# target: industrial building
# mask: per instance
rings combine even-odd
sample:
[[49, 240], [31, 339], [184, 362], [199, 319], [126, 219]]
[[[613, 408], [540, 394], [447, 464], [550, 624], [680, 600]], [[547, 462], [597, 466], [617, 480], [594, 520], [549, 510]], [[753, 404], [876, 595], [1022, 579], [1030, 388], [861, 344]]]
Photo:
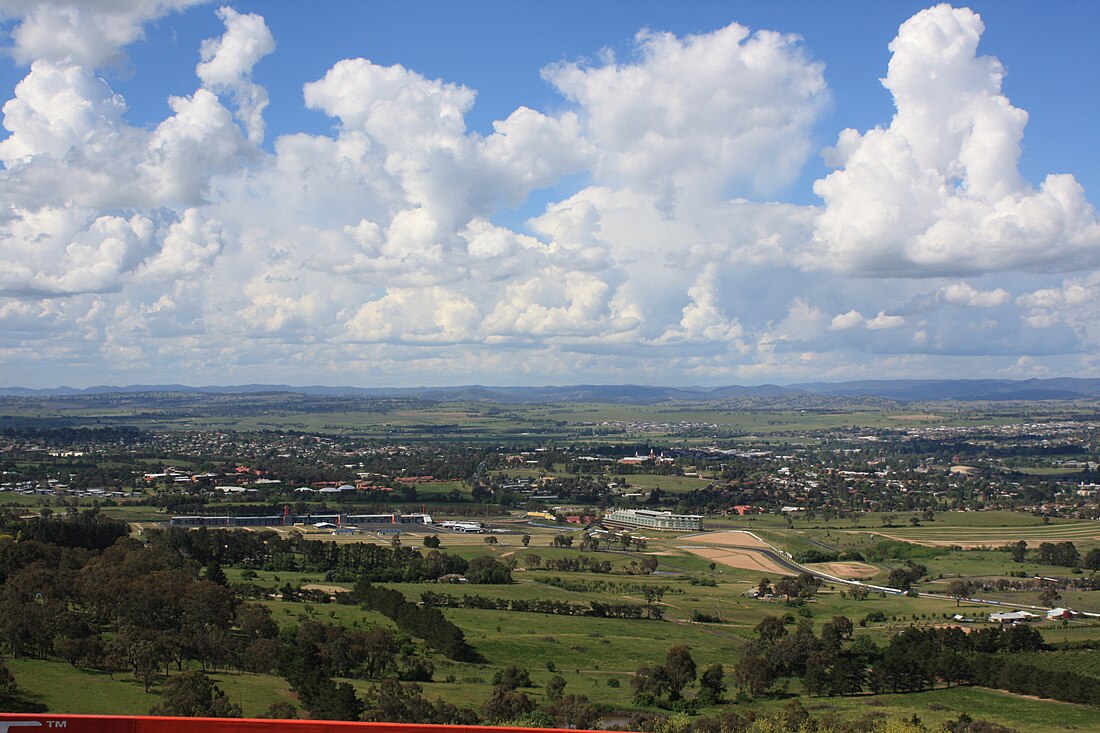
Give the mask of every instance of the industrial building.
[[347, 514], [300, 515], [285, 513], [281, 515], [257, 516], [176, 516], [171, 518], [170, 525], [184, 527], [241, 527], [292, 526], [296, 524], [314, 524], [325, 522], [341, 527], [350, 526], [408, 524], [433, 524], [432, 516], [425, 513], [402, 514], [396, 513], [355, 515]]

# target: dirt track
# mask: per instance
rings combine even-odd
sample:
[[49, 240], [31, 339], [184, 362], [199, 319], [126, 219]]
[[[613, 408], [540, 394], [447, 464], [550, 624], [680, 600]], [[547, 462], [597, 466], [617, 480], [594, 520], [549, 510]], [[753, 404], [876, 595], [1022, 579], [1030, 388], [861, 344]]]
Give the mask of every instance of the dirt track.
[[694, 547], [683, 547], [686, 551], [724, 565], [746, 570], [758, 571], [781, 575], [794, 575], [791, 571], [782, 567], [762, 553], [748, 549], [725, 548], [719, 547], [710, 548]]

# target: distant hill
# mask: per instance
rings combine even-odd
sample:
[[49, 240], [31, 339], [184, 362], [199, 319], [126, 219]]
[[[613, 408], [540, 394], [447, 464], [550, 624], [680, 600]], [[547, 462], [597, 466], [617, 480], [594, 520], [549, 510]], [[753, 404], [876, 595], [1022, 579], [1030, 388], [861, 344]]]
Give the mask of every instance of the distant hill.
[[413, 398], [437, 401], [495, 402], [505, 404], [588, 402], [631, 404], [653, 404], [687, 402], [720, 402], [758, 407], [827, 407], [847, 400], [904, 402], [945, 400], [968, 401], [1023, 401], [1093, 399], [1100, 398], [1100, 379], [1072, 378], [1019, 380], [983, 379], [963, 380], [913, 379], [802, 383], [784, 386], [774, 385], [706, 387], [676, 387], [641, 385], [588, 385], [525, 387], [499, 387], [476, 385], [445, 387], [375, 388], [342, 386], [300, 386], [261, 384], [226, 386], [147, 385], [113, 386], [103, 385], [80, 389], [65, 386], [51, 389], [0, 388], [0, 396], [19, 397], [66, 397], [90, 395], [145, 393], [228, 394], [288, 393], [317, 396], [380, 398]]
[[1009, 380], [976, 379], [972, 380], [873, 380], [832, 383], [819, 382], [791, 385], [791, 389], [798, 389], [817, 394], [824, 394], [842, 397], [872, 396], [899, 401], [953, 400], [965, 401], [1050, 400], [1087, 399], [1100, 397], [1100, 379], [1054, 378], [1050, 379]]

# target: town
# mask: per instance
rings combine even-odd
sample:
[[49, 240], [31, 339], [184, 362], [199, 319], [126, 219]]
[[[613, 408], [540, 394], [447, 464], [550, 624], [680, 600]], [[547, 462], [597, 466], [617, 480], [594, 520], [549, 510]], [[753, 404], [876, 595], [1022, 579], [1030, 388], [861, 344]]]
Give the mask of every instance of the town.
[[[11, 674], [25, 703], [51, 706], [46, 671], [64, 668], [104, 694], [128, 694], [133, 712], [170, 704], [191, 669], [203, 670], [232, 713], [367, 718], [405, 698], [436, 706], [438, 722], [500, 722], [534, 717], [561, 726], [621, 722], [651, 730], [670, 713], [685, 712], [700, 725], [780, 709], [857, 720], [854, 694], [871, 694], [890, 712], [964, 726], [972, 717], [1025, 730], [990, 689], [1049, 698], [1051, 703], [1019, 697], [1014, 704], [1032, 706], [1100, 703], [1100, 679], [1090, 654], [1100, 640], [1100, 507], [1096, 481], [1100, 413], [1076, 403], [931, 403], [848, 409], [717, 410], [709, 406], [531, 405], [360, 399], [337, 420], [322, 399], [315, 417], [302, 402], [290, 413], [255, 409], [271, 397], [242, 397], [204, 413], [202, 397], [177, 414], [181, 397], [146, 395], [142, 415], [118, 414], [116, 397], [71, 400], [10, 398], [0, 437], [0, 500], [9, 537], [115, 555], [114, 563], [186, 562], [180, 582], [217, 585], [232, 613], [187, 622], [201, 638], [220, 639], [218, 649], [180, 642], [99, 611], [78, 582], [64, 603], [81, 610], [82, 630], [0, 622]], [[357, 627], [387, 634], [410, 655], [405, 663], [352, 656], [311, 670], [312, 684], [281, 663], [290, 633], [354, 640]], [[11, 556], [0, 601], [19, 602], [22, 576], [42, 567]], [[952, 667], [920, 667], [903, 645], [952, 651]], [[909, 677], [889, 670], [891, 654], [908, 658]], [[164, 651], [135, 656], [139, 637]], [[674, 682], [664, 681], [671, 668], [698, 669]], [[634, 411], [638, 419], [599, 419]], [[523, 618], [541, 613], [537, 630]]]

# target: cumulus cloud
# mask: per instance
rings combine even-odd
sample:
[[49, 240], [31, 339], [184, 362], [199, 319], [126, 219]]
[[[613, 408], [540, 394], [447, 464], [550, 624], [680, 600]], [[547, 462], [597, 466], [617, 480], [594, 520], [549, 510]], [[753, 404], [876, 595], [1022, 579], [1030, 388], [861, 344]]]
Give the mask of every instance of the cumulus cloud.
[[854, 309], [845, 313], [836, 315], [830, 323], [829, 329], [835, 331], [842, 331], [854, 329], [883, 330], [898, 328], [906, 322], [904, 317], [893, 315], [889, 315], [882, 311], [872, 318], [866, 318]]
[[950, 304], [974, 307], [987, 308], [1002, 306], [1009, 302], [1011, 297], [1007, 290], [999, 288], [988, 291], [980, 291], [965, 282], [955, 282], [941, 288], [938, 292], [943, 301]]
[[113, 216], [100, 216], [74, 209], [45, 207], [34, 211], [18, 211], [18, 216], [0, 225], [0, 239], [4, 244], [0, 254], [0, 294], [27, 297], [47, 297], [116, 290], [120, 288], [122, 275], [136, 265], [149, 250], [155, 229], [152, 221], [139, 215], [128, 218]]
[[922, 11], [904, 23], [890, 47], [893, 54], [883, 83], [892, 94], [897, 111], [889, 126], [866, 131], [845, 130], [826, 159], [839, 169], [815, 183], [814, 190], [826, 203], [816, 222], [813, 245], [803, 256], [804, 264], [866, 275], [930, 276], [1011, 270], [1062, 271], [1083, 263], [1100, 264], [1100, 220], [1073, 175], [1048, 175], [1036, 191], [1019, 175], [1018, 162], [1027, 113], [1014, 107], [1001, 91], [1005, 70], [995, 58], [978, 55], [977, 46], [985, 26], [976, 12], [942, 5]]
[[241, 14], [229, 7], [221, 7], [217, 14], [225, 22], [226, 32], [220, 38], [204, 40], [200, 50], [201, 61], [196, 68], [196, 74], [206, 87], [217, 92], [229, 92], [237, 104], [238, 116], [244, 124], [250, 142], [257, 144], [263, 141], [264, 133], [263, 111], [269, 103], [267, 91], [251, 80], [252, 69], [262, 58], [275, 50], [275, 41], [261, 16], [254, 14]]
[[1, 0], [0, 15], [17, 18], [18, 22], [11, 33], [12, 41], [11, 53], [19, 63], [28, 64], [35, 60], [55, 62], [70, 62], [94, 68], [121, 61], [123, 47], [143, 37], [143, 24], [174, 11], [179, 11], [206, 0], [84, 0], [78, 3], [71, 0]]
[[104, 145], [121, 122], [126, 107], [122, 98], [112, 92], [109, 86], [89, 69], [75, 64], [36, 61], [27, 76], [16, 85], [14, 97], [3, 105], [4, 126], [10, 134], [0, 145], [0, 159], [8, 166], [42, 155], [60, 159], [66, 157], [74, 148], [89, 145]]
[[695, 341], [716, 342], [737, 341], [744, 333], [741, 324], [727, 315], [722, 307], [718, 267], [709, 264], [699, 275], [687, 291], [689, 302], [681, 311], [681, 317], [677, 327], [668, 330], [657, 342]]
[[1085, 279], [1066, 279], [1058, 287], [1043, 288], [1018, 296], [1015, 302], [1023, 311], [1022, 319], [1024, 324], [1032, 328], [1050, 328], [1064, 323], [1077, 328], [1082, 334], [1087, 334], [1100, 316], [1100, 273], [1093, 273]]
[[769, 192], [795, 178], [810, 152], [810, 129], [828, 98], [822, 63], [810, 60], [797, 36], [750, 29], [735, 23], [717, 31], [679, 38], [670, 33], [641, 30], [635, 38], [635, 59], [621, 63], [609, 56], [601, 63], [563, 62], [546, 67], [542, 74], [558, 91], [581, 106], [588, 134], [600, 150], [596, 173], [605, 181], [655, 193], [660, 207], [670, 215], [681, 195], [715, 197], [730, 182], [743, 191]]
[[478, 318], [478, 310], [474, 303], [459, 292], [441, 287], [425, 288], [392, 288], [380, 299], [364, 304], [348, 322], [349, 337], [357, 341], [405, 341], [431, 343], [461, 341], [468, 337]]
[[[289, 132], [263, 143], [268, 94], [252, 74], [277, 47], [264, 18], [211, 7], [225, 30], [195, 49], [195, 90], [167, 97], [165, 118], [138, 127], [101, 68], [119, 61], [147, 22], [185, 8], [187, 0], [98, 0], [39, 3], [0, 0], [16, 59], [30, 68], [2, 109], [7, 137], [0, 144], [0, 308], [5, 369], [46, 356], [57, 371], [35, 370], [39, 378], [66, 382], [64, 365], [94, 366], [101, 382], [125, 369], [130, 381], [364, 381], [575, 381], [586, 378], [657, 381], [856, 377], [941, 369], [959, 354], [997, 358], [996, 368], [1011, 368], [1020, 352], [1042, 359], [1097, 350], [1092, 324], [1100, 317], [1100, 276], [1078, 269], [1092, 264], [1097, 218], [1072, 175], [1052, 176], [1033, 189], [1016, 169], [1026, 116], [1001, 94], [1002, 66], [976, 52], [983, 26], [973, 13], [940, 7], [919, 14], [900, 29], [885, 82], [898, 112], [886, 127], [842, 133], [828, 157], [838, 169], [817, 184], [821, 207], [761, 200], [795, 180], [813, 149], [813, 135], [829, 98], [822, 67], [798, 37], [736, 25], [685, 37], [643, 29], [628, 57], [553, 63], [541, 72], [563, 99], [548, 111], [521, 103], [477, 130], [466, 124], [478, 97], [470, 86], [362, 58], [338, 60], [301, 90], [305, 107], [333, 118], [328, 133]], [[515, 212], [533, 212], [534, 191], [545, 206], [520, 226]]]

